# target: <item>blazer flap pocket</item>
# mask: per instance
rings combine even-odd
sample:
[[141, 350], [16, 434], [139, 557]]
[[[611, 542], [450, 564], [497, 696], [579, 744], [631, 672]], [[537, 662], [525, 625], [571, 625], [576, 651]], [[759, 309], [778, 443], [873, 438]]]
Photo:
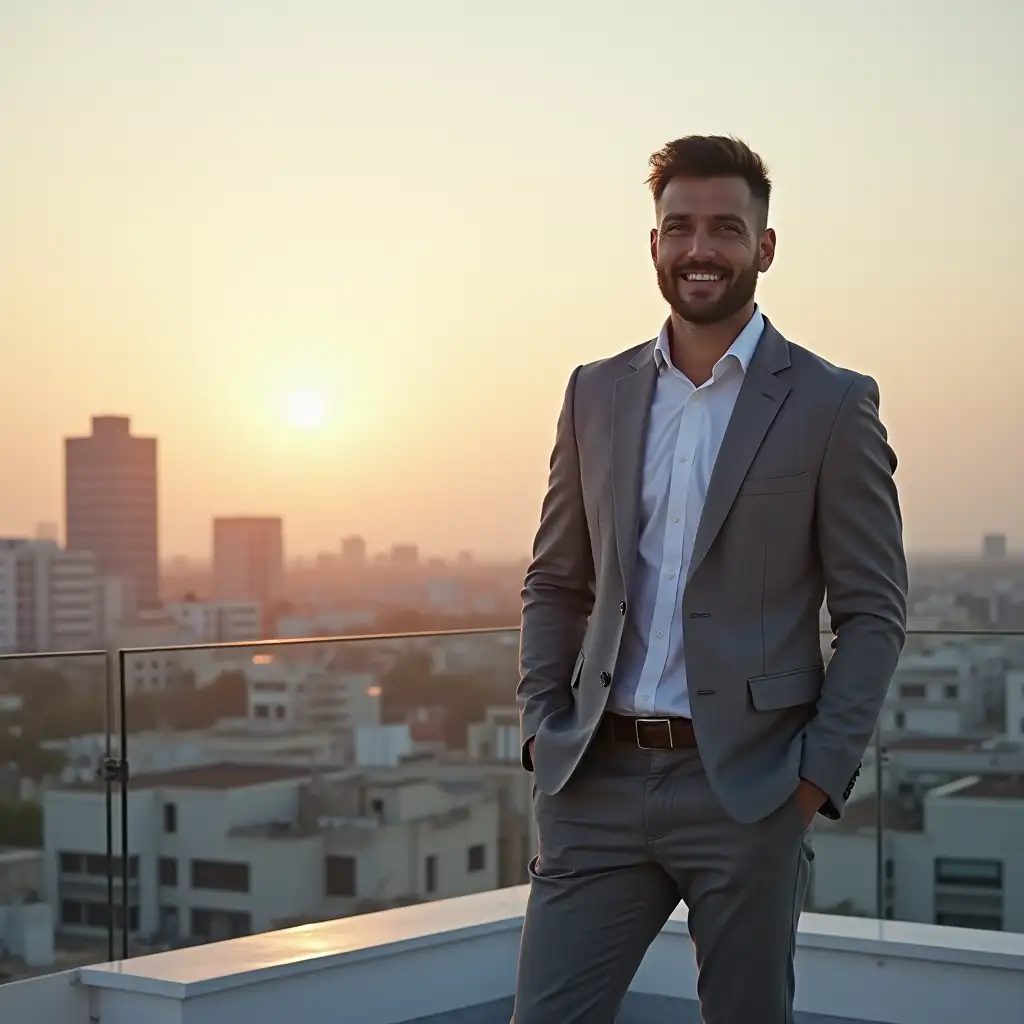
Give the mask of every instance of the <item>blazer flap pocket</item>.
[[775, 711], [816, 702], [820, 696], [824, 675], [824, 668], [820, 666], [813, 666], [780, 673], [749, 678], [748, 685], [754, 709], [761, 711]]
[[574, 688], [578, 687], [584, 662], [584, 654], [582, 648], [577, 657], [571, 676], [571, 687]]
[[754, 495], [769, 495], [801, 492], [808, 489], [810, 482], [809, 473], [805, 471], [797, 474], [775, 477], [747, 477], [743, 482], [738, 492], [739, 496]]

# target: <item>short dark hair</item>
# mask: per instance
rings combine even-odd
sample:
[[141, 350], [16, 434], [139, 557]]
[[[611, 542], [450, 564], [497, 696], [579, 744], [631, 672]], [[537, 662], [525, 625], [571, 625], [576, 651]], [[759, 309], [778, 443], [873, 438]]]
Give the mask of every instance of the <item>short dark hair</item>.
[[691, 135], [669, 142], [649, 158], [650, 171], [647, 181], [656, 202], [672, 179], [683, 177], [703, 179], [725, 177], [740, 177], [747, 183], [754, 198], [760, 202], [767, 214], [771, 191], [771, 183], [765, 163], [746, 143], [734, 137]]

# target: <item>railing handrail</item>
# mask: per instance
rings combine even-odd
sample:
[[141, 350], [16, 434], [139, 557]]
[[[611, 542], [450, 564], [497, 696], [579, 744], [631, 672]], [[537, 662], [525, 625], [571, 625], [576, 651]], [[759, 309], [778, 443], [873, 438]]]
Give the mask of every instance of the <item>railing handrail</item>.
[[[216, 641], [102, 649], [89, 649], [69, 651], [10, 652], [0, 653], [0, 662], [19, 660], [38, 660], [54, 658], [80, 658], [128, 655], [142, 655], [209, 650], [221, 650], [280, 647], [439, 638], [461, 636], [479, 636], [521, 631], [519, 625], [497, 626], [377, 633], [351, 634], [311, 637], [295, 637], [230, 641]], [[908, 629], [906, 636], [911, 637], [1009, 638], [1017, 637], [1024, 638], [1024, 629], [948, 629]], [[818, 633], [822, 636], [833, 636], [832, 630], [822, 629]]]

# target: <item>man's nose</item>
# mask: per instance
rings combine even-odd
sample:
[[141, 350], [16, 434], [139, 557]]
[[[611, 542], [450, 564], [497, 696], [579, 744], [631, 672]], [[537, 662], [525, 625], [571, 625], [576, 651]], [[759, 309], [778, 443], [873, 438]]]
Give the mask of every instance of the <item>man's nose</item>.
[[717, 255], [710, 233], [699, 229], [692, 236], [688, 254], [690, 260], [696, 262], [713, 262]]

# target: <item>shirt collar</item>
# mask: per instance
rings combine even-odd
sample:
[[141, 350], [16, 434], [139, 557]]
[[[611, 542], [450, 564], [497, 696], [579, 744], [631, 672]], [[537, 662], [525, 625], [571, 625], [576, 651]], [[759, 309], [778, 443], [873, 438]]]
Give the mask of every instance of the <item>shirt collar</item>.
[[[755, 306], [754, 312], [750, 319], [739, 333], [727, 351], [715, 365], [716, 375], [731, 358], [738, 362], [744, 374], [746, 374], [764, 328], [764, 318], [759, 306]], [[673, 366], [670, 352], [669, 335], [670, 320], [666, 320], [657, 339], [655, 347], [655, 360], [660, 370]]]

